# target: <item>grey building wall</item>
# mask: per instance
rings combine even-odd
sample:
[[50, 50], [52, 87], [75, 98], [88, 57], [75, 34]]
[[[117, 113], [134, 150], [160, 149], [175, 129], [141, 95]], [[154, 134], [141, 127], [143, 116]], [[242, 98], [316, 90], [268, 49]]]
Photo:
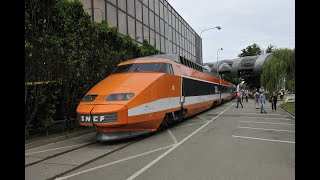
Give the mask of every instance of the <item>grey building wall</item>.
[[84, 9], [88, 14], [92, 16], [92, 20], [99, 22], [103, 20], [107, 20], [109, 26], [118, 28], [119, 32], [125, 35], [129, 35], [133, 39], [139, 44], [141, 45], [144, 39], [148, 41], [148, 42], [162, 52], [170, 54], [176, 53], [190, 60], [195, 61], [200, 64], [202, 64], [201, 54], [201, 39], [199, 36], [191, 27], [166, 0], [82, 0]]

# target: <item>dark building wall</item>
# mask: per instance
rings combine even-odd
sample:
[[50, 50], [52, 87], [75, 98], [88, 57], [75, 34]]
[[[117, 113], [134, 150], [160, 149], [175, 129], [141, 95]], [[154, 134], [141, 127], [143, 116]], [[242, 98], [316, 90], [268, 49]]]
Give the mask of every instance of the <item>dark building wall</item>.
[[198, 34], [196, 34], [195, 37], [195, 50], [196, 62], [200, 64], [202, 64], [203, 61], [201, 57], [202, 50], [201, 46], [202, 48], [201, 43], [202, 45], [202, 40]]

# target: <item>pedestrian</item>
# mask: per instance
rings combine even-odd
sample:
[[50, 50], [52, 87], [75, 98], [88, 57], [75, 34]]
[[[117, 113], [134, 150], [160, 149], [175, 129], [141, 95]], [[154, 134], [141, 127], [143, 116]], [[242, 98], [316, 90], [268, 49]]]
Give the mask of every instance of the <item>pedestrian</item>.
[[266, 97], [264, 90], [260, 95], [259, 100], [260, 98], [261, 108], [261, 113], [267, 113], [265, 109]]
[[284, 90], [282, 88], [280, 91], [280, 98], [282, 101], [284, 94]]
[[260, 93], [257, 91], [256, 91], [254, 96], [255, 100], [255, 105], [256, 109], [257, 109], [261, 108], [259, 106], [259, 101]]
[[249, 92], [246, 88], [245, 93], [246, 102], [248, 102]]
[[272, 97], [271, 95], [271, 99], [272, 111], [276, 111], [277, 97], [277, 93], [273, 92]]
[[242, 96], [241, 98], [242, 95], [240, 90], [238, 93], [237, 91], [236, 97], [237, 101], [237, 105], [236, 108], [238, 108], [239, 104], [240, 103], [243, 109], [243, 106], [241, 100]]
[[241, 97], [243, 103], [244, 92], [244, 89], [241, 89]]

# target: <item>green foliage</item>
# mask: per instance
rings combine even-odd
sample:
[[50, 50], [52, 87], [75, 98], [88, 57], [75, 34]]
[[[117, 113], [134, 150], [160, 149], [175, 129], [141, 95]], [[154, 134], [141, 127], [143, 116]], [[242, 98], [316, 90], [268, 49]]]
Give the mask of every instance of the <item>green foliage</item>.
[[295, 115], [295, 102], [286, 102], [288, 103], [281, 104], [280, 107], [286, 110], [292, 114]]
[[33, 123], [34, 127], [46, 126], [51, 123], [51, 119], [71, 119], [75, 117], [76, 113], [76, 108], [81, 99], [88, 90], [95, 84], [110, 74], [119, 62], [125, 60], [142, 56], [146, 56], [159, 53], [156, 49], [145, 41], [140, 48], [129, 36], [120, 35], [116, 28], [109, 28], [107, 22], [103, 21], [99, 23], [92, 22], [90, 16], [83, 10], [83, 6], [79, 1], [57, 0], [29, 0], [25, 2], [25, 83], [30, 82], [49, 82], [45, 84], [25, 86], [25, 122], [26, 126]]
[[264, 64], [263, 69], [261, 76], [261, 85], [267, 89], [271, 92], [274, 91], [278, 91], [283, 88], [289, 89], [291, 91], [295, 92], [295, 54], [294, 50], [286, 49], [278, 49], [280, 50], [275, 50], [272, 54], [272, 58]]
[[260, 47], [256, 44], [255, 43], [249, 46], [244, 49], [240, 50], [242, 51], [239, 55], [238, 53], [238, 57], [253, 56], [257, 55], [261, 55], [262, 52]]
[[266, 50], [266, 53], [271, 53], [275, 50], [275, 46], [271, 45], [269, 45]]

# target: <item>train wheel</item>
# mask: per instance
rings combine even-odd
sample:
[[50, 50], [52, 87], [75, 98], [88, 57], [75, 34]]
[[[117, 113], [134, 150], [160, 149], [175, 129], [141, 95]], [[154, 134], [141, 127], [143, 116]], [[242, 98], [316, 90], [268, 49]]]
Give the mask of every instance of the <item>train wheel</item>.
[[157, 131], [161, 131], [165, 129], [169, 126], [170, 122], [169, 124], [170, 119], [168, 118], [170, 118], [168, 114], [165, 114], [165, 116], [162, 122], [158, 128]]

